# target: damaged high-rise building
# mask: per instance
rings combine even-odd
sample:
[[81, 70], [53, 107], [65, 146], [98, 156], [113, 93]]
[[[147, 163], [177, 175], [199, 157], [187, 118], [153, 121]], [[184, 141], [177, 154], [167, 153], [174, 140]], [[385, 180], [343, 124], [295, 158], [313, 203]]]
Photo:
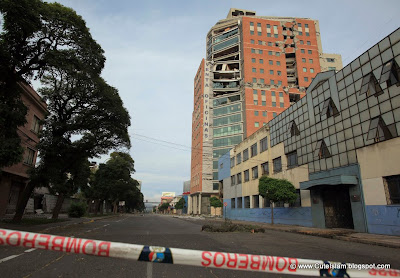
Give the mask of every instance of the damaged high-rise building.
[[[258, 16], [252, 11], [237, 9], [230, 9], [227, 18], [219, 21], [209, 31], [206, 38], [206, 59], [202, 60], [194, 80], [194, 108], [192, 118], [192, 137], [191, 186], [188, 208], [190, 214], [210, 214], [210, 197], [220, 195], [222, 191], [219, 185], [218, 172], [218, 158], [244, 139], [249, 136], [295, 102], [305, 95], [307, 88], [318, 72], [333, 70], [340, 70], [342, 66], [341, 56], [337, 54], [326, 54], [322, 52], [319, 24], [317, 20], [305, 18]], [[243, 161], [247, 160], [253, 154], [243, 153], [243, 157], [237, 158]]]

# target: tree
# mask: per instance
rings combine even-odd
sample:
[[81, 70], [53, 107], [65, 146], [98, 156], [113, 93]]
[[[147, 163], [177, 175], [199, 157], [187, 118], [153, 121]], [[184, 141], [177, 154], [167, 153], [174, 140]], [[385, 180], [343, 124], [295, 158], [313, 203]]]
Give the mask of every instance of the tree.
[[169, 207], [169, 203], [162, 203], [159, 207], [159, 211], [164, 212], [162, 211], [168, 210]]
[[186, 203], [184, 198], [181, 198], [177, 203], [175, 207], [177, 209], [183, 209], [183, 208], [185, 204]]
[[20, 144], [21, 141], [16, 129], [26, 123], [25, 117], [27, 110], [20, 97], [21, 88], [18, 84], [33, 77], [40, 78], [49, 71], [58, 69], [62, 65], [70, 65], [78, 72], [84, 67], [95, 75], [99, 75], [104, 65], [105, 60], [102, 49], [93, 39], [83, 19], [72, 10], [57, 3], [46, 3], [39, 0], [1, 0], [0, 5], [0, 12], [3, 17], [3, 31], [0, 35], [0, 159], [0, 167], [9, 166], [22, 160], [23, 149]]
[[271, 178], [267, 176], [262, 176], [259, 181], [259, 194], [271, 202], [271, 224], [274, 224], [274, 203], [277, 202], [294, 203], [297, 198], [296, 190], [292, 183], [287, 180], [283, 179], [277, 179]]
[[223, 205], [222, 201], [219, 198], [215, 197], [211, 197], [210, 200], [210, 205], [216, 209], [218, 207], [222, 207]]

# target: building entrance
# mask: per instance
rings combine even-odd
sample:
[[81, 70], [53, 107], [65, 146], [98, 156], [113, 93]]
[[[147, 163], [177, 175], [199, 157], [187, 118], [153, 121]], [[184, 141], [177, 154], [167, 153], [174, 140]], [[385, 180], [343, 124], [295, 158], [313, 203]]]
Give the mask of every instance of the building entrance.
[[325, 223], [326, 228], [341, 228], [354, 229], [352, 213], [350, 201], [349, 190], [347, 186], [339, 186], [328, 186], [323, 189], [322, 193], [323, 203], [324, 205]]

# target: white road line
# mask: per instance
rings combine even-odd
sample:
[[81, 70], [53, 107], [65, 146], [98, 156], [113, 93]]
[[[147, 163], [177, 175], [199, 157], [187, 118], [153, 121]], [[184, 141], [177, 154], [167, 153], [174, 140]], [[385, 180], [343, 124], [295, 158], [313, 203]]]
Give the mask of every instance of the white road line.
[[152, 278], [152, 263], [147, 263], [146, 276], [148, 278]]
[[23, 252], [27, 253], [31, 252], [35, 250], [36, 250], [36, 248], [33, 248], [26, 250]]
[[111, 224], [106, 224], [104, 225], [102, 226], [104, 227], [109, 226]]
[[22, 254], [14, 255], [10, 256], [0, 260], [0, 263], [2, 263], [17, 257], [21, 255], [23, 255], [23, 252]]
[[93, 230], [88, 230], [85, 232], [91, 232]]

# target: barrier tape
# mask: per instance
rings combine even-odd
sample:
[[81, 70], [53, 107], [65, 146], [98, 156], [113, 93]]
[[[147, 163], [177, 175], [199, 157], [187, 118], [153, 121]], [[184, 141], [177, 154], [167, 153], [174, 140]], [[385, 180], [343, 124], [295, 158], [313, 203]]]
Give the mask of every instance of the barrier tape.
[[[186, 249], [139, 245], [69, 237], [35, 233], [3, 229], [0, 229], [0, 245], [19, 246], [29, 248], [34, 248], [80, 254], [127, 259], [132, 260], [150, 262], [175, 264], [224, 269], [253, 271], [297, 275], [315, 276], [336, 277], [400, 277], [400, 270], [390, 269], [381, 269], [374, 265], [366, 265], [346, 263], [337, 263], [325, 261], [284, 257], [260, 255], [203, 251]], [[383, 265], [387, 268], [391, 265]]]

